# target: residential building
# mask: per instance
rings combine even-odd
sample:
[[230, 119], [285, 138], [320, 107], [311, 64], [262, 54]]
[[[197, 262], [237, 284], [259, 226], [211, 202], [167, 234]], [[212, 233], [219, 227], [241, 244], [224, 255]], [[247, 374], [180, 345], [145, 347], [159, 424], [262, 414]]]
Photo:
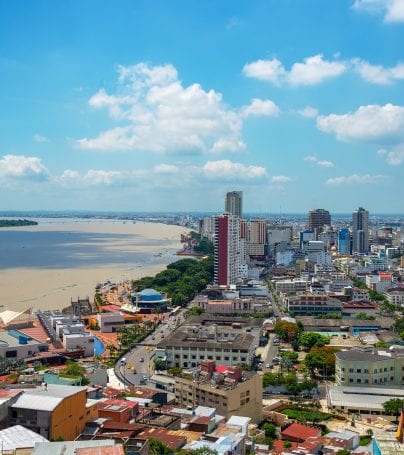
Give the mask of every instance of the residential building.
[[177, 404], [194, 408], [197, 405], [207, 405], [216, 408], [217, 414], [222, 415], [228, 418], [232, 416], [241, 416], [250, 417], [254, 423], [258, 423], [261, 421], [262, 409], [262, 377], [255, 372], [245, 371], [238, 367], [218, 366], [213, 362], [202, 362], [200, 368], [195, 372], [186, 372], [181, 376], [176, 378], [175, 395]]
[[214, 283], [220, 285], [226, 285], [235, 284], [240, 276], [240, 217], [226, 213], [215, 218], [214, 261]]
[[24, 334], [23, 332], [13, 329], [0, 331], [0, 357], [3, 357], [14, 360], [18, 360], [33, 357], [38, 353], [48, 351], [49, 347], [46, 342], [42, 342]]
[[260, 331], [262, 324], [262, 320], [236, 317], [195, 317], [190, 319], [184, 324], [179, 327], [158, 344], [159, 351], [164, 350], [168, 369], [173, 367], [188, 368], [196, 368], [203, 360], [214, 360], [222, 364], [231, 366], [242, 363], [250, 365], [254, 357], [255, 349], [259, 344]]
[[324, 226], [331, 226], [331, 216], [329, 212], [329, 211], [322, 209], [314, 209], [316, 210], [309, 211], [308, 214], [308, 223], [307, 225], [309, 230], [316, 230], [321, 231]]
[[105, 313], [97, 313], [97, 322], [101, 332], [104, 333], [108, 333], [115, 332], [121, 328], [123, 328], [125, 324], [124, 316], [121, 312], [117, 312], [109, 313], [103, 312]]
[[294, 296], [289, 296], [285, 297], [285, 304], [288, 310], [291, 315], [314, 315], [319, 314], [340, 313], [342, 305], [339, 300], [332, 298], [325, 294], [314, 294], [306, 292], [298, 293]]
[[355, 348], [345, 351], [340, 351], [335, 354], [336, 358], [336, 366], [335, 381], [337, 385], [350, 385], [371, 386], [382, 385], [386, 387], [395, 386], [404, 384], [404, 347], [386, 350], [373, 348]]
[[353, 213], [352, 218], [352, 249], [353, 253], [362, 254], [367, 254], [369, 251], [369, 212], [364, 209], [360, 207]]
[[267, 241], [269, 246], [273, 246], [277, 244], [284, 243], [288, 245], [291, 243], [293, 236], [293, 230], [292, 226], [282, 225], [267, 225]]
[[47, 439], [33, 431], [20, 425], [16, 425], [0, 430], [0, 446], [2, 455], [19, 454], [23, 455], [31, 453], [30, 449], [34, 448], [36, 443], [49, 441]]
[[281, 435], [281, 439], [290, 441], [291, 442], [302, 442], [306, 441], [309, 437], [317, 437], [321, 436], [321, 429], [306, 425], [300, 424], [301, 423], [294, 422], [289, 425], [281, 430], [280, 435]]
[[30, 389], [26, 389], [9, 408], [8, 420], [10, 425], [21, 425], [34, 431], [49, 440], [61, 438], [65, 440], [73, 440], [80, 434], [88, 420], [97, 417], [97, 409], [96, 402], [92, 401], [87, 401], [86, 387], [76, 386], [62, 386], [49, 384], [41, 387]]
[[242, 214], [243, 210], [242, 209], [242, 201], [243, 195], [242, 191], [233, 191], [227, 193], [225, 199], [225, 212], [238, 217], [238, 218], [242, 218]]
[[384, 291], [384, 294], [389, 302], [395, 305], [404, 305], [404, 288], [389, 288]]

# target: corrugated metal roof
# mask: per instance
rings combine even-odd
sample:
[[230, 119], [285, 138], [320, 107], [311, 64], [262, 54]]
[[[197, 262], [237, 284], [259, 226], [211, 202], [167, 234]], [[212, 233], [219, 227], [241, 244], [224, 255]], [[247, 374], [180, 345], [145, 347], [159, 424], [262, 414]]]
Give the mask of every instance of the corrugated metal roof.
[[25, 393], [18, 398], [16, 402], [12, 406], [12, 408], [26, 409], [30, 409], [44, 411], [53, 411], [63, 400], [63, 398], [51, 396], [46, 397], [33, 395]]
[[75, 455], [77, 450], [81, 448], [102, 447], [110, 447], [115, 445], [115, 442], [112, 440], [93, 440], [89, 441], [77, 441], [55, 442], [44, 442], [36, 443], [34, 448], [31, 455]]
[[19, 448], [30, 448], [34, 447], [36, 442], [47, 442], [48, 440], [42, 436], [20, 425], [16, 425], [0, 431], [0, 439], [2, 451], [13, 451]]

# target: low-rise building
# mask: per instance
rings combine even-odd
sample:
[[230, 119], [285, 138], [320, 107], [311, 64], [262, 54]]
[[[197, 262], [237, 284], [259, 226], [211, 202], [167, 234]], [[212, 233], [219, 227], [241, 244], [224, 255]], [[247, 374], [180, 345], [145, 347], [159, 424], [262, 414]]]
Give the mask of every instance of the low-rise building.
[[102, 333], [108, 333], [115, 332], [120, 328], [124, 327], [125, 323], [124, 316], [121, 312], [108, 313], [104, 312], [105, 313], [97, 313], [97, 319], [98, 325]]
[[259, 344], [260, 331], [262, 324], [261, 319], [211, 317], [197, 317], [190, 319], [188, 323], [182, 325], [160, 342], [157, 346], [160, 352], [164, 349], [168, 368], [176, 367], [185, 368], [196, 368], [203, 360], [214, 360], [225, 365], [236, 365], [242, 363], [250, 365], [253, 359], [256, 348]]
[[379, 309], [378, 305], [373, 302], [367, 301], [352, 301], [342, 304], [342, 314], [345, 316], [355, 316], [361, 313], [365, 313], [369, 315], [375, 315], [379, 313]]
[[320, 314], [337, 313], [341, 312], [341, 303], [339, 300], [332, 298], [325, 294], [302, 293], [298, 293], [294, 296], [289, 296], [285, 297], [285, 304], [290, 314], [295, 315], [313, 315]]
[[247, 372], [238, 367], [216, 366], [215, 362], [203, 362], [201, 366], [197, 371], [191, 372], [186, 372], [181, 376], [176, 378], [175, 393], [176, 402], [181, 406], [188, 406], [192, 409], [198, 405], [207, 405], [216, 408], [217, 413], [228, 418], [232, 416], [242, 416], [249, 417], [256, 423], [260, 422], [262, 413], [262, 377], [254, 372]]
[[373, 348], [359, 348], [357, 347], [350, 350], [340, 351], [335, 354], [336, 358], [335, 373], [335, 381], [337, 385], [364, 386], [374, 386], [381, 385], [385, 387], [404, 384], [404, 347], [386, 350]]
[[65, 440], [73, 440], [79, 435], [88, 420], [97, 417], [97, 411], [96, 402], [92, 401], [87, 402], [86, 387], [51, 385], [52, 384], [32, 389], [26, 389], [9, 408], [8, 420], [10, 425], [22, 425], [50, 440], [51, 439], [63, 438]]
[[389, 302], [390, 303], [396, 305], [404, 305], [404, 288], [388, 288], [384, 293], [384, 294]]
[[38, 353], [48, 351], [48, 345], [46, 342], [42, 342], [24, 334], [18, 330], [13, 329], [11, 330], [0, 331], [0, 357], [7, 358], [13, 360], [18, 360], [33, 357]]

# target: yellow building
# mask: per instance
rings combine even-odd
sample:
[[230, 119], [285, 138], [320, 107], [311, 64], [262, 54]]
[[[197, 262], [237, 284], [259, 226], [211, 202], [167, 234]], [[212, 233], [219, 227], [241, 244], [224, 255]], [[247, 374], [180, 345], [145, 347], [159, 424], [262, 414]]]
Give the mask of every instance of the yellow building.
[[404, 385], [404, 348], [399, 348], [386, 350], [373, 348], [353, 348], [352, 350], [336, 352], [336, 366], [335, 381], [337, 385], [364, 386], [372, 386], [381, 385], [385, 386]]
[[262, 377], [253, 372], [243, 372], [239, 379], [231, 379], [224, 373], [205, 374], [201, 371], [196, 379], [191, 372], [175, 378], [175, 390], [176, 402], [179, 406], [190, 407], [205, 406], [216, 408], [217, 413], [228, 418], [232, 416], [241, 416], [250, 417], [254, 423], [259, 423], [262, 418], [262, 396], [263, 392], [262, 383]]
[[74, 440], [82, 431], [87, 421], [97, 417], [97, 411], [96, 402], [87, 401], [86, 387], [76, 386], [65, 386], [49, 384], [49, 385], [27, 390], [17, 398], [13, 405], [9, 409], [9, 425], [21, 425], [32, 430], [50, 440], [60, 439], [67, 440]]

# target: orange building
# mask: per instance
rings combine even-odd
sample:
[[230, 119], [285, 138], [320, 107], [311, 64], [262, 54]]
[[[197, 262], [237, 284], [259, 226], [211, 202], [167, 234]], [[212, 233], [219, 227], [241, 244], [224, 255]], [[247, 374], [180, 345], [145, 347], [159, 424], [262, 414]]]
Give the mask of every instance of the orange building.
[[61, 438], [64, 440], [74, 440], [82, 431], [88, 420], [98, 417], [97, 405], [87, 401], [87, 388], [82, 386], [65, 386], [49, 384], [49, 385], [24, 391], [9, 409], [9, 425], [22, 425], [40, 434], [49, 440]]

